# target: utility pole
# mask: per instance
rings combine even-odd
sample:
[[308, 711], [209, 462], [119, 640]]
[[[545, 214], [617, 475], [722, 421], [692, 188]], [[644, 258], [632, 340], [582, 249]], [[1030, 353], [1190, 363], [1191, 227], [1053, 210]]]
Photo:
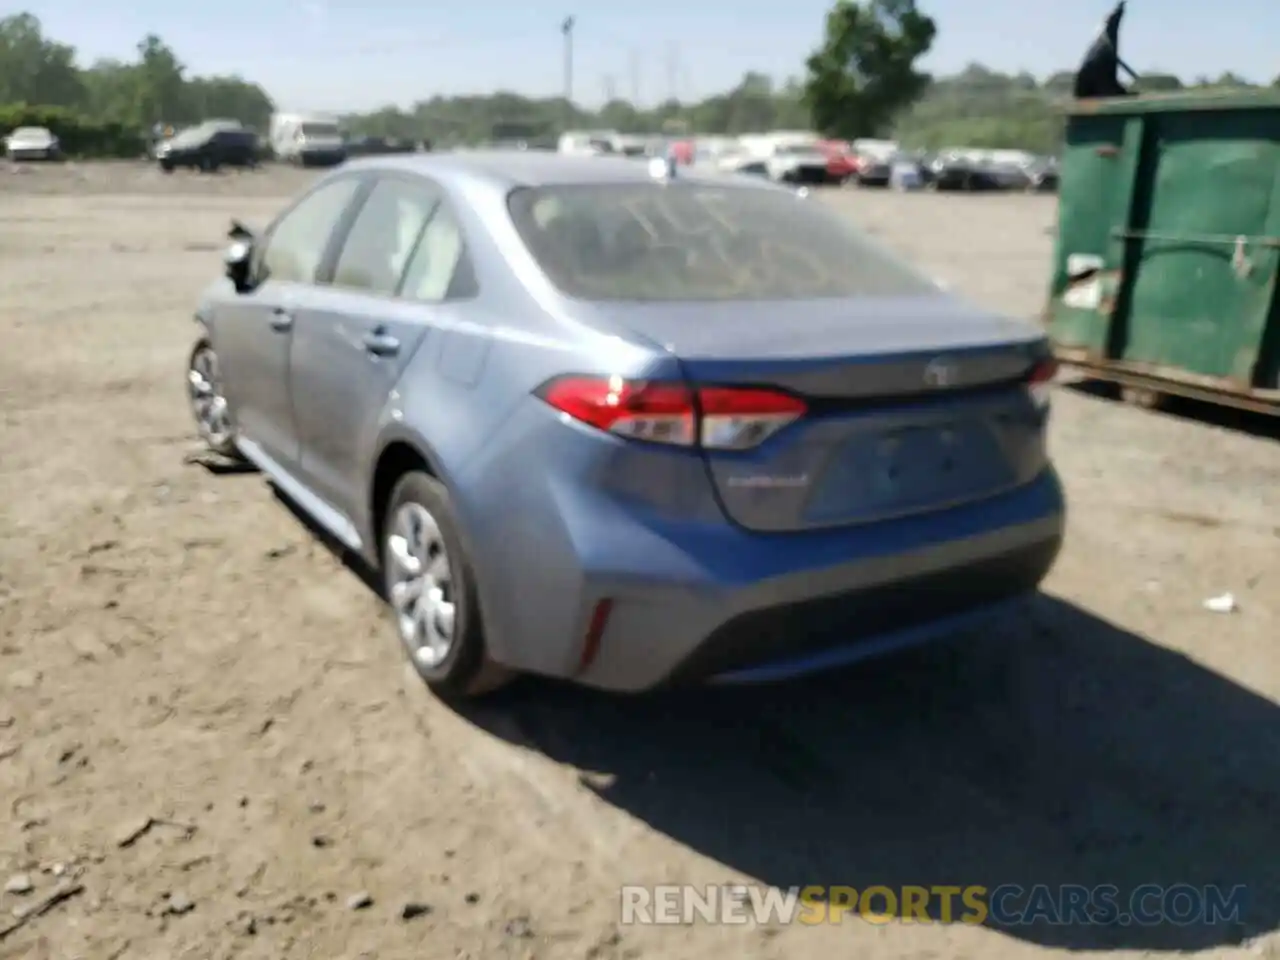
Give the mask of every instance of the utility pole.
[[575, 25], [575, 16], [569, 15], [563, 21], [561, 27], [564, 49], [564, 89], [565, 111], [565, 130], [571, 129], [573, 125], [574, 110], [573, 105], [573, 33]]
[[607, 74], [602, 77], [602, 86], [606, 105], [612, 102], [616, 99], [617, 91], [616, 81], [612, 74]]

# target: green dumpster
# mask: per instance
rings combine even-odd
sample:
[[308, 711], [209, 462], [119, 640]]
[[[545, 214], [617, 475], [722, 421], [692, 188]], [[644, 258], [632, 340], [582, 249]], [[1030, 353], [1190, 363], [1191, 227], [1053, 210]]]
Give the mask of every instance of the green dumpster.
[[1277, 274], [1280, 269], [1280, 91], [1194, 92], [1075, 101], [1068, 109], [1052, 282], [1044, 319], [1061, 362], [1087, 369], [1092, 376], [1120, 383], [1139, 395], [1179, 394], [1280, 415], [1280, 301], [1277, 297]]

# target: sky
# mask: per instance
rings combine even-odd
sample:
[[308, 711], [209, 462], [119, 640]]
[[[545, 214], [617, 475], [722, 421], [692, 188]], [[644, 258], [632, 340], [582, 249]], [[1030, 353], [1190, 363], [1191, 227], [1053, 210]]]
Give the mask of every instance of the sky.
[[[641, 4], [579, 0], [479, 0], [441, 4], [388, 0], [131, 0], [126, 5], [85, 0], [19, 0], [17, 5], [40, 18], [49, 36], [77, 47], [85, 64], [99, 57], [132, 58], [136, 43], [147, 33], [159, 34], [195, 73], [236, 73], [262, 84], [283, 110], [366, 110], [388, 103], [406, 105], [432, 96], [512, 90], [528, 95], [559, 95], [565, 88], [564, 42], [559, 25], [574, 14], [572, 88], [575, 101], [597, 106], [611, 92], [650, 104], [667, 98], [698, 99], [733, 86], [748, 69], [783, 78], [801, 73], [804, 56], [819, 42], [829, 0], [654, 0]], [[1259, 82], [1280, 75], [1280, 3], [1275, 0], [1130, 0], [1121, 34], [1121, 54], [1134, 69], [1216, 76], [1227, 69]], [[1025, 70], [1038, 76], [1076, 66], [1114, 0], [918, 0], [919, 6], [937, 21], [939, 36], [926, 62], [932, 73], [954, 72], [975, 61], [1006, 72]]]

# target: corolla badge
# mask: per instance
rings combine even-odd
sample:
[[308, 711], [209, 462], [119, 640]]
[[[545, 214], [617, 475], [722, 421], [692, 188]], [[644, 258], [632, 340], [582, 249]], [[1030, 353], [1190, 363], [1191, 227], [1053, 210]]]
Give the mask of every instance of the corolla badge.
[[954, 361], [944, 357], [936, 357], [928, 363], [924, 369], [923, 377], [925, 385], [932, 388], [944, 388], [954, 385], [958, 377], [958, 368]]

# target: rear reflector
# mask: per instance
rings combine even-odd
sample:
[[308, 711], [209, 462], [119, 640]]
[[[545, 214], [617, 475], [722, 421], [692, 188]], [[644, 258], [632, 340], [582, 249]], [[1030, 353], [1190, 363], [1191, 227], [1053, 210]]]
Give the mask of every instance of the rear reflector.
[[601, 644], [613, 607], [613, 599], [605, 598], [598, 601], [594, 608], [583, 638], [583, 644], [577, 672], [579, 676], [591, 667], [599, 653]]
[[1049, 403], [1051, 384], [1058, 370], [1057, 360], [1050, 358], [1039, 360], [1031, 369], [1026, 380], [1028, 389], [1035, 403], [1042, 407]]
[[691, 388], [681, 384], [625, 380], [621, 377], [599, 378], [569, 376], [553, 379], [537, 391], [537, 395], [552, 407], [574, 419], [604, 431], [635, 440], [681, 446], [700, 446], [723, 450], [741, 450], [755, 447], [778, 431], [806, 414], [805, 402], [786, 393], [756, 388], [716, 387]]

